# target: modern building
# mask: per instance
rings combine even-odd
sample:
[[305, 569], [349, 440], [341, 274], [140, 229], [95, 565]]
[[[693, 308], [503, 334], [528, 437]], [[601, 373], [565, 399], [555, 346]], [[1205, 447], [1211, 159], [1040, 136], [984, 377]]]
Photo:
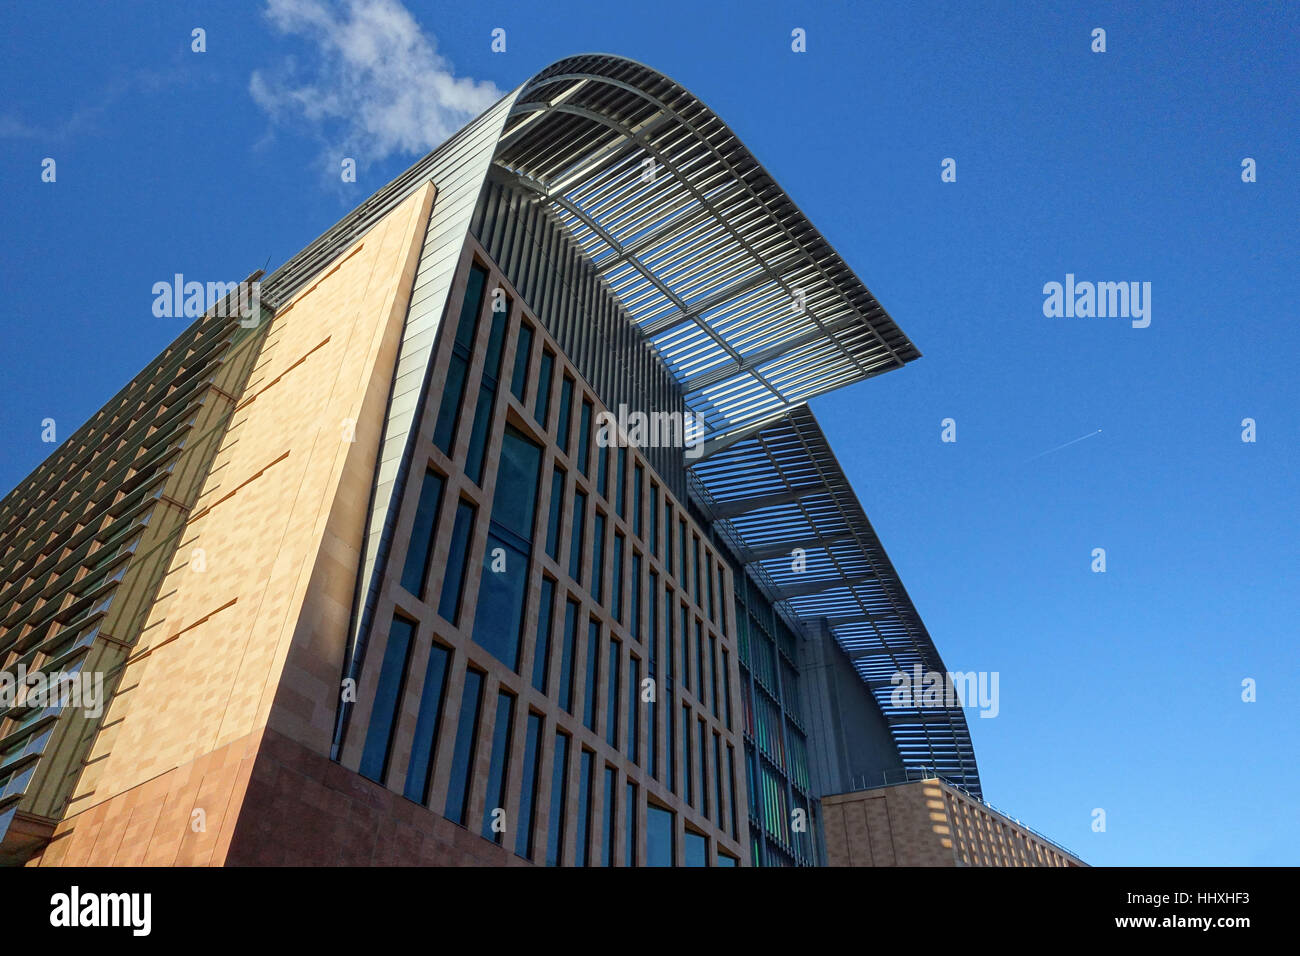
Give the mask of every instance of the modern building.
[[979, 798], [980, 778], [961, 706], [901, 707], [891, 700], [894, 673], [946, 668], [806, 402], [917, 359], [918, 349], [728, 127], [693, 95], [652, 69], [614, 56], [588, 55], [561, 60], [526, 82], [260, 282], [262, 310], [249, 316], [204, 315], [0, 503], [0, 668], [102, 683], [102, 708], [24, 691], [0, 710], [0, 859], [27, 864], [362, 864], [819, 865], [832, 861], [824, 796], [925, 767]]
[[873, 787], [859, 791], [823, 796], [828, 866], [946, 866], [1065, 867], [1086, 865], [1078, 856], [978, 798], [936, 776]]

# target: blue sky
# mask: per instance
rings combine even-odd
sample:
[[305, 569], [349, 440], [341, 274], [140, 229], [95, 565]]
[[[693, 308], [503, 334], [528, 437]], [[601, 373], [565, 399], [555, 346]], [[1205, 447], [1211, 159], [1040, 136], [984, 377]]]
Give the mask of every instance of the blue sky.
[[[363, 48], [324, 49], [329, 33], [305, 28], [317, 0], [277, 0], [280, 27], [261, 3], [7, 4], [0, 13], [0, 211], [4, 291], [0, 487], [10, 489], [48, 454], [39, 423], [53, 417], [65, 438], [181, 331], [183, 321], [153, 317], [151, 285], [174, 274], [228, 280], [283, 262], [434, 143], [428, 138], [563, 55], [592, 51], [619, 53], [662, 69], [727, 120], [925, 353], [907, 368], [819, 399], [812, 405], [950, 668], [1000, 673], [1000, 715], [970, 719], [987, 798], [1099, 864], [1294, 864], [1300, 861], [1297, 658], [1300, 389], [1298, 385], [1300, 245], [1300, 6], [1175, 3], [893, 4], [656, 3], [643, 20], [640, 4], [407, 4], [424, 37], [395, 61]], [[1151, 282], [1151, 326], [1138, 330], [1122, 319], [1044, 317], [1043, 284], [1078, 280]], [[412, 75], [428, 78], [428, 96], [402, 103], [391, 92]], [[339, 156], [357, 158], [358, 182], [339, 181]], [[807, 54], [790, 52], [792, 28], [807, 30]], [[507, 30], [507, 53], [489, 51], [492, 28]], [[192, 28], [206, 29], [207, 53], [190, 52]], [[1092, 28], [1107, 30], [1107, 52], [1090, 52]], [[940, 421], [957, 420], [957, 442], [940, 442]], [[957, 182], [939, 181], [944, 157], [957, 160]], [[1258, 182], [1242, 183], [1242, 158], [1256, 159]], [[1242, 679], [1257, 680], [1258, 702], [1241, 702]], [[57, 182], [40, 182], [43, 158], [56, 159]], [[1095, 547], [1106, 548], [1106, 574], [1089, 570]], [[1244, 417], [1257, 420], [1257, 442], [1240, 441]], [[1106, 809], [1106, 833], [1091, 831], [1093, 808]]]

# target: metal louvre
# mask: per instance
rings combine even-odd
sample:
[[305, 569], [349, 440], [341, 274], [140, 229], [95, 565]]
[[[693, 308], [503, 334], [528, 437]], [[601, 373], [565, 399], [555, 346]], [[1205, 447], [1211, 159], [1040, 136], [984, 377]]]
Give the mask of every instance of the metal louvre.
[[[719, 531], [782, 610], [806, 626], [826, 626], [849, 655], [885, 717], [905, 767], [931, 769], [979, 796], [982, 792], [967, 721], [961, 706], [894, 706], [892, 675], [900, 671], [912, 675], [917, 664], [923, 672], [947, 673], [944, 663], [809, 408], [800, 406], [692, 468], [692, 491]], [[803, 548], [806, 565], [802, 571], [793, 570], [792, 551]]]
[[494, 160], [562, 222], [680, 383], [689, 409], [701, 417], [705, 439], [715, 443], [824, 391], [898, 367], [920, 354], [855, 275], [733, 133], [715, 114], [679, 85], [645, 66], [617, 57], [590, 54], [555, 63], [520, 89]]

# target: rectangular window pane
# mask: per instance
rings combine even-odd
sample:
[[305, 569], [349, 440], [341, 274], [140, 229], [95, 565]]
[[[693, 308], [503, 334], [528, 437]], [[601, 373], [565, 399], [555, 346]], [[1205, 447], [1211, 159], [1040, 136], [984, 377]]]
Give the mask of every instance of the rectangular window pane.
[[584, 492], [579, 491], [574, 494], [569, 562], [569, 574], [577, 583], [582, 584], [582, 575], [584, 528], [587, 496]]
[[557, 446], [567, 454], [570, 452], [569, 445], [572, 411], [572, 395], [574, 384], [574, 380], [565, 375], [562, 381], [557, 426]]
[[593, 778], [593, 753], [583, 748], [580, 755], [576, 848], [575, 866], [589, 866], [591, 861], [590, 847], [591, 825], [591, 801]]
[[534, 417], [545, 429], [548, 425], [548, 417], [550, 404], [551, 390], [553, 386], [553, 374], [555, 354], [544, 348], [540, 363], [538, 387]]
[[623, 559], [625, 539], [621, 533], [616, 532], [614, 538], [613, 566], [611, 581], [611, 615], [622, 624], [622, 597], [624, 584], [623, 577]]
[[621, 658], [622, 643], [611, 635], [608, 646], [606, 672], [608, 688], [606, 714], [606, 742], [613, 747], [618, 747], [618, 707], [620, 692]]
[[731, 687], [729, 677], [730, 670], [729, 653], [726, 648], [722, 648], [722, 669], [721, 680], [724, 689], [725, 719], [725, 725], [728, 730], [732, 730], [732, 719], [731, 715], [732, 709]]
[[702, 835], [686, 830], [684, 835], [685, 867], [707, 867], [707, 839]]
[[546, 542], [546, 554], [553, 560], [558, 560], [559, 536], [561, 528], [565, 478], [566, 474], [562, 468], [555, 467], [553, 471], [550, 494], [550, 501], [548, 515], [548, 526]]
[[716, 718], [719, 710], [718, 677], [716, 672], [717, 662], [717, 643], [716, 636], [709, 634], [709, 681], [712, 712]]
[[511, 385], [511, 390], [514, 396], [522, 403], [525, 397], [527, 381], [527, 374], [533, 339], [533, 329], [527, 322], [521, 323], [517, 340]]
[[603, 845], [601, 855], [601, 865], [607, 867], [613, 866], [613, 857], [617, 835], [616, 794], [616, 771], [612, 766], [606, 765], [604, 771], [604, 798], [603, 813], [604, 818], [603, 835]]
[[590, 444], [593, 404], [589, 401], [583, 400], [580, 412], [580, 431], [577, 451], [579, 471], [585, 476], [589, 474]]
[[567, 799], [568, 756], [570, 739], [567, 734], [557, 731], [555, 738], [555, 743], [548, 823], [549, 834], [546, 861], [546, 866], [560, 866], [563, 845], [565, 838], [565, 806]]
[[509, 774], [509, 756], [515, 697], [508, 693], [499, 691], [497, 703], [481, 833], [484, 838], [501, 844], [505, 830], [506, 785]]
[[640, 660], [634, 656], [629, 656], [629, 685], [626, 753], [633, 762], [639, 764], [640, 757], [639, 750], [639, 733], [640, 695], [638, 691], [640, 684]]
[[646, 824], [646, 853], [645, 866], [650, 867], [670, 867], [675, 865], [674, 840], [675, 821], [673, 812], [650, 803], [647, 805]]
[[642, 560], [640, 555], [634, 552], [632, 559], [632, 572], [629, 584], [631, 602], [629, 628], [634, 638], [640, 640], [642, 636], [641, 631], [641, 574]]
[[423, 805], [427, 801], [442, 713], [450, 655], [450, 650], [435, 642], [431, 647], [420, 700], [415, 733], [404, 785], [404, 796]]
[[659, 525], [660, 499], [658, 486], [652, 481], [650, 488], [650, 514], [649, 541], [651, 553], [661, 559], [659, 548]]
[[423, 599], [427, 572], [433, 549], [437, 516], [445, 482], [442, 476], [430, 469], [426, 471], [421, 488], [400, 582], [402, 587], [410, 594]]
[[700, 802], [702, 806], [702, 812], [705, 817], [710, 817], [711, 813], [710, 798], [710, 789], [708, 783], [708, 767], [706, 758], [708, 742], [708, 733], [706, 721], [699, 717], [696, 736], [699, 779]]
[[733, 840], [738, 838], [738, 832], [737, 817], [738, 813], [736, 805], [735, 785], [734, 749], [729, 743], [727, 749], [727, 782], [729, 794], [730, 820], [730, 830]]
[[414, 622], [396, 615], [391, 624], [382, 662], [360, 767], [362, 775], [382, 784], [387, 775], [392, 736], [405, 682], [411, 644], [415, 629]]
[[[597, 460], [597, 492], [608, 501], [608, 449], [601, 445], [598, 437], [596, 450]], [[598, 436], [602, 433], [598, 428]]]
[[720, 829], [724, 822], [723, 799], [723, 778], [721, 755], [721, 739], [719, 734], [713, 733], [713, 755], [714, 791], [714, 811], [716, 815], [715, 820]]
[[693, 791], [693, 752], [691, 739], [692, 719], [690, 708], [688, 704], [683, 704], [681, 714], [682, 728], [684, 790], [684, 798], [687, 804], [694, 806], [695, 802]]
[[586, 649], [584, 712], [584, 724], [588, 729], [595, 730], [596, 692], [600, 650], [600, 622], [592, 617], [589, 621]]
[[520, 796], [519, 823], [516, 834], [515, 853], [531, 860], [534, 855], [533, 829], [538, 785], [538, 770], [542, 757], [542, 717], [538, 714], [530, 712], [528, 716], [522, 773]]
[[444, 816], [453, 822], [463, 825], [467, 809], [475, 750], [482, 687], [484, 676], [482, 672], [470, 669], [466, 673], [454, 748]]
[[570, 598], [566, 601], [564, 641], [561, 650], [560, 681], [560, 702], [566, 711], [573, 713], [573, 666], [576, 655], [578, 602]]
[[481, 485], [488, 444], [488, 436], [492, 418], [492, 410], [496, 391], [485, 387], [480, 390], [475, 407], [475, 413], [471, 430], [465, 465], [465, 473], [476, 485]]
[[484, 295], [487, 272], [476, 263], [470, 269], [448, 367], [448, 372], [433, 436], [434, 444], [450, 456], [460, 410], [463, 404], [465, 377], [474, 340]]
[[461, 499], [458, 503], [447, 564], [445, 568], [438, 613], [452, 624], [458, 624], [460, 612], [466, 564], [475, 515], [475, 505]]
[[592, 579], [591, 592], [594, 599], [597, 603], [603, 603], [604, 559], [604, 547], [606, 524], [606, 517], [597, 510], [595, 516], [593, 530], [592, 555]]
[[625, 866], [630, 867], [636, 866], [636, 854], [638, 838], [637, 825], [638, 797], [638, 789], [636, 783], [628, 782], [625, 789], [625, 803], [624, 807], [626, 839], [625, 846]]
[[542, 577], [538, 616], [538, 627], [535, 645], [533, 669], [533, 687], [545, 695], [548, 689], [548, 670], [550, 650], [550, 640], [554, 607], [554, 583], [550, 578]]
[[621, 445], [617, 448], [617, 464], [615, 477], [616, 485], [615, 491], [616, 511], [620, 517], [626, 519], [625, 504], [626, 462], [626, 447]]
[[633, 515], [632, 519], [633, 529], [633, 534], [638, 537], [642, 537], [642, 504], [644, 477], [644, 468], [638, 463], [634, 468], [633, 481]]

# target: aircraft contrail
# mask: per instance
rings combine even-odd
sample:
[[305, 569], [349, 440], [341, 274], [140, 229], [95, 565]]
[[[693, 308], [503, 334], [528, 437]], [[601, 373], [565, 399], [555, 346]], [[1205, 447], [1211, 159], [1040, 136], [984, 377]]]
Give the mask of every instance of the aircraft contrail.
[[1102, 429], [1098, 430], [1043, 452], [1026, 460], [1024, 463], [1028, 463], [1087, 439], [1101, 433]]

